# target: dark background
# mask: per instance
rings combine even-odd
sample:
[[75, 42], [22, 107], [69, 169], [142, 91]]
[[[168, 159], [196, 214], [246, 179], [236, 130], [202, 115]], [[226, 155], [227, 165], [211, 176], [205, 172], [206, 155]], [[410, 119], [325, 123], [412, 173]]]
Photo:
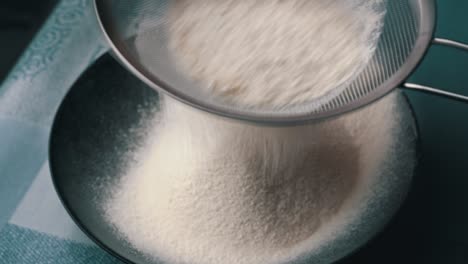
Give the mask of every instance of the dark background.
[[59, 0], [0, 0], [0, 83], [5, 77], [5, 76], [9, 71], [28, 44], [53, 7]]
[[[431, 263], [468, 264], [468, 104], [461, 103], [415, 92], [407, 92], [415, 110], [420, 128], [421, 148], [419, 168], [407, 201], [388, 227], [370, 243], [350, 257], [340, 263], [346, 264], [355, 263]], [[50, 10], [59, 0], [0, 0], [0, 81], [3, 79], [42, 23]], [[423, 63], [410, 80], [422, 84], [429, 85], [468, 94], [468, 54], [445, 47], [434, 47], [429, 52]], [[468, 42], [468, 0], [438, 0], [438, 19], [437, 36]]]

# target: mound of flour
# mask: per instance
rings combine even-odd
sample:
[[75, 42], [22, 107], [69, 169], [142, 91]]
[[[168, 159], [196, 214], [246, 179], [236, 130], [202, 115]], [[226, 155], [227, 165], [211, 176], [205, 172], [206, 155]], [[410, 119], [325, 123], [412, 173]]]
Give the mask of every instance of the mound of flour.
[[[275, 128], [251, 126], [222, 119], [187, 108], [169, 99], [164, 100], [162, 112], [148, 129], [148, 138], [140, 152], [136, 154], [137, 163], [132, 166], [113, 188], [112, 195], [102, 205], [106, 219], [112, 224], [125, 240], [148, 257], [173, 263], [228, 264], [247, 264], [278, 263], [283, 260], [293, 259], [306, 251], [316, 249], [334, 233], [339, 231], [369, 193], [368, 187], [380, 172], [383, 161], [402, 159], [412, 165], [413, 159], [412, 152], [393, 149], [408, 123], [402, 122], [402, 103], [404, 99], [394, 93], [373, 105], [339, 118], [313, 125], [298, 127]], [[392, 167], [386, 173], [391, 173]]]
[[220, 1], [208, 0], [177, 0], [171, 5], [168, 20], [168, 29], [169, 46], [177, 62], [186, 74], [199, 82], [207, 95], [213, 95], [227, 103], [242, 107], [275, 109], [300, 104], [322, 96], [331, 91], [339, 93], [368, 62], [375, 50], [384, 15], [383, 0], [224, 0]]

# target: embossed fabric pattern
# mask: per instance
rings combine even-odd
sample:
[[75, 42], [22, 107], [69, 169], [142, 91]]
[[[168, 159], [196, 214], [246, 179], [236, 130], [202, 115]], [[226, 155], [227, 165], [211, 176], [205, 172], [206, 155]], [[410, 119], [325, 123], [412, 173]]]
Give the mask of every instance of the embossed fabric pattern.
[[76, 226], [66, 213], [53, 188], [47, 161], [48, 136], [54, 115], [62, 99], [78, 76], [97, 58], [106, 51], [107, 47], [101, 36], [90, 0], [61, 0], [52, 12], [0, 87], [0, 263], [117, 263], [115, 259], [92, 243]]

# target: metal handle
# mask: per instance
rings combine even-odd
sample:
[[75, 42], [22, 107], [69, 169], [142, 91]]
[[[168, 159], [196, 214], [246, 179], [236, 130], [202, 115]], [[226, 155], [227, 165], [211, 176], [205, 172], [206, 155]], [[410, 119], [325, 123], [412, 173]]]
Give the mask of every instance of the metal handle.
[[[455, 93], [445, 91], [440, 89], [418, 84], [410, 83], [403, 84], [403, 88], [420, 91], [423, 92], [433, 94], [451, 99], [468, 103], [468, 96], [463, 95]], [[468, 44], [463, 43], [447, 39], [439, 38], [433, 38], [432, 44], [436, 45], [440, 45], [454, 48], [462, 50], [468, 52]]]
[[446, 46], [455, 48], [460, 49], [464, 51], [468, 51], [468, 44], [463, 43], [452, 40], [440, 38], [434, 38], [432, 42], [433, 44], [438, 45]]

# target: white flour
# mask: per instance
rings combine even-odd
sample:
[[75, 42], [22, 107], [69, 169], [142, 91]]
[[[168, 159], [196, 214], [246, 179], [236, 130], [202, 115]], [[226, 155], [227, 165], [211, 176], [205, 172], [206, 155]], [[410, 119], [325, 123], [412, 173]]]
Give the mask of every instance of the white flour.
[[[400, 105], [403, 99], [396, 92], [373, 105], [339, 118], [308, 126], [276, 128], [252, 126], [218, 118], [186, 107], [168, 98], [162, 100], [162, 111], [149, 128], [146, 146], [135, 156], [138, 163], [134, 164], [114, 187], [113, 194], [103, 205], [106, 218], [130, 244], [149, 257], [174, 263], [227, 264], [252, 264], [275, 263], [294, 258], [309, 250], [316, 250], [346, 223], [359, 205], [364, 203], [373, 180], [385, 159], [395, 159], [400, 152], [391, 151], [402, 130]], [[361, 2], [369, 4], [356, 5], [357, 1], [291, 0], [287, 1], [177, 0], [171, 10], [171, 46], [179, 55], [179, 61], [192, 76], [209, 85], [207, 92], [237, 104], [252, 106], [282, 107], [322, 95], [345, 81], [366, 63], [374, 48], [374, 33], [383, 15], [372, 8], [381, 0]], [[412, 162], [410, 150], [397, 157]]]
[[177, 0], [170, 10], [169, 25], [169, 45], [180, 67], [190, 76], [201, 83], [200, 87], [207, 93], [234, 105], [247, 107], [280, 108], [300, 104], [319, 97], [330, 91], [341, 91], [347, 82], [363, 69], [375, 51], [384, 13], [380, 11], [383, 0], [224, 0], [220, 1], [208, 0]]
[[[148, 256], [165, 260], [170, 263], [235, 264], [251, 264], [274, 263], [297, 256], [306, 251], [316, 249], [333, 234], [326, 230], [339, 231], [342, 226], [371, 192], [368, 187], [380, 173], [379, 168], [386, 159], [403, 159], [410, 165], [413, 161], [411, 153], [393, 149], [400, 134], [401, 116], [399, 106], [403, 99], [394, 94], [371, 106], [340, 118], [319, 124], [294, 128], [279, 128], [255, 127], [224, 120], [188, 109], [176, 102], [166, 100], [161, 120], [148, 131], [150, 136], [144, 148], [137, 156], [138, 163], [133, 166], [114, 188], [113, 195], [104, 204], [105, 217], [131, 245]], [[386, 173], [391, 174], [392, 167]]]

